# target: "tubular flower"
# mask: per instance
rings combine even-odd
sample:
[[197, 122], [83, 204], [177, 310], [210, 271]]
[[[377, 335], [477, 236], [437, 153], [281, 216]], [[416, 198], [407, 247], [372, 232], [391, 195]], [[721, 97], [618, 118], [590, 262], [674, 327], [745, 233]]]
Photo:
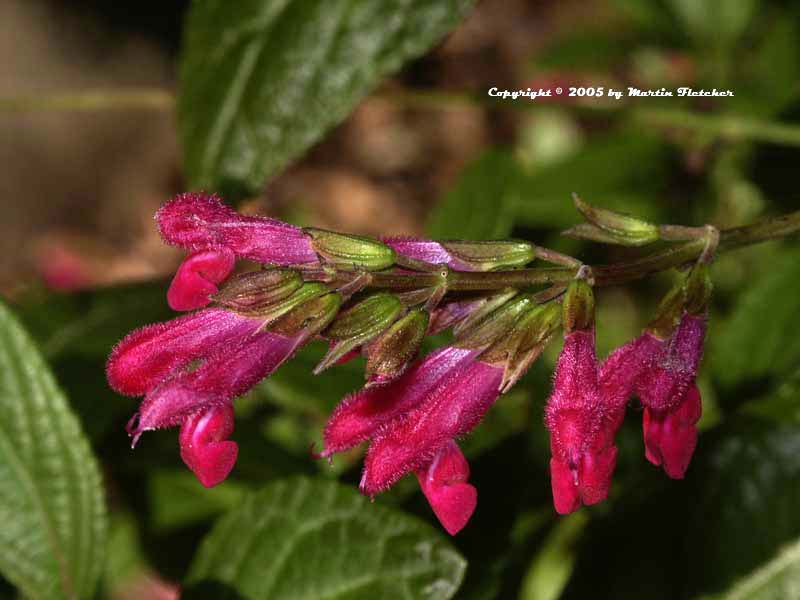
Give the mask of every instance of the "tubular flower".
[[425, 495], [444, 527], [453, 535], [462, 528], [475, 508], [478, 493], [466, 483], [469, 472], [468, 466], [453, 440], [474, 428], [499, 394], [503, 368], [478, 360], [479, 350], [447, 347], [433, 352], [413, 365], [401, 375], [387, 384], [369, 386], [346, 398], [333, 413], [325, 429], [325, 448], [320, 456], [328, 456], [352, 447], [365, 440], [371, 439], [360, 487], [363, 493], [373, 495], [387, 489], [405, 474], [415, 471]]
[[192, 251], [179, 268], [169, 290], [168, 301], [174, 310], [190, 310], [207, 305], [210, 296], [217, 291], [216, 285], [224, 281], [233, 270], [235, 258], [244, 258], [265, 264], [284, 265], [295, 265], [318, 262], [318, 256], [312, 247], [310, 239], [301, 229], [279, 221], [263, 217], [241, 215], [212, 195], [189, 193], [179, 195], [162, 207], [155, 216], [162, 238], [168, 243]]
[[683, 479], [697, 443], [697, 424], [702, 413], [701, 398], [695, 383], [696, 374], [702, 355], [706, 325], [704, 316], [685, 313], [673, 335], [663, 342], [660, 352], [656, 353], [647, 368], [636, 381], [635, 390], [644, 405], [643, 430], [647, 459], [656, 466], [661, 465], [669, 477], [676, 479]]
[[232, 401], [274, 371], [331, 320], [340, 305], [338, 294], [328, 294], [305, 302], [278, 320], [270, 323], [263, 317], [247, 316], [217, 308], [207, 309], [161, 324], [151, 325], [130, 334], [113, 351], [107, 366], [109, 383], [119, 392], [130, 395], [146, 394], [139, 410], [130, 421], [127, 429], [135, 444], [144, 431], [180, 425], [181, 456], [204, 486], [213, 486], [225, 479], [236, 459], [237, 445], [227, 439], [233, 431]]
[[621, 414], [609, 405], [600, 385], [595, 347], [594, 318], [594, 303], [592, 291], [587, 283], [580, 279], [571, 282], [563, 302], [565, 335], [563, 348], [557, 363], [552, 392], [545, 409], [545, 423], [550, 433], [552, 457], [550, 463], [552, 491], [555, 509], [560, 514], [572, 513], [582, 504], [591, 505], [604, 500], [608, 494], [612, 475], [616, 465], [617, 449], [614, 443], [614, 436], [621, 420]]

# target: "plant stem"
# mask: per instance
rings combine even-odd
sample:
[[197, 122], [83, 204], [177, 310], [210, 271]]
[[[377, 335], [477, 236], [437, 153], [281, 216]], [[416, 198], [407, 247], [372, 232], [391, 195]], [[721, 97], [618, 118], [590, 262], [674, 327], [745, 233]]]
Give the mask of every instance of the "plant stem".
[[[540, 285], [569, 283], [576, 275], [579, 267], [545, 267], [483, 272], [448, 271], [444, 278], [440, 273], [393, 271], [371, 273], [368, 288], [400, 290], [412, 290], [445, 283], [447, 291], [481, 291], [498, 290], [510, 287], [527, 287]], [[637, 259], [614, 264], [591, 266], [596, 286], [606, 286], [617, 285], [696, 261], [703, 254], [708, 242], [703, 237], [672, 245]], [[718, 251], [726, 251], [768, 240], [777, 239], [800, 232], [800, 210], [792, 213], [749, 225], [721, 231]]]

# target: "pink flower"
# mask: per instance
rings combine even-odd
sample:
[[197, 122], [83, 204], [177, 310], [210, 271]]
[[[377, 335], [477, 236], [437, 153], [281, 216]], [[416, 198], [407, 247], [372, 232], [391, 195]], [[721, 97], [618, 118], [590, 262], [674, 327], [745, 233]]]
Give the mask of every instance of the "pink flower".
[[[264, 319], [244, 316], [221, 309], [207, 309], [165, 323], [150, 325], [132, 333], [118, 344], [108, 361], [107, 376], [112, 386], [121, 393], [146, 396], [127, 428], [135, 444], [144, 431], [181, 425], [179, 438], [182, 458], [204, 486], [211, 487], [225, 479], [235, 463], [238, 446], [227, 439], [233, 431], [233, 399], [243, 394], [292, 356], [315, 332], [303, 328], [290, 335], [264, 329]], [[332, 304], [338, 308], [338, 299]]]
[[581, 504], [591, 505], [606, 499], [616, 463], [617, 449], [614, 443], [614, 436], [621, 420], [620, 412], [613, 412], [605, 402], [598, 380], [598, 373], [593, 329], [572, 331], [565, 336], [563, 349], [556, 368], [553, 390], [545, 409], [545, 421], [551, 437], [551, 480], [555, 510], [562, 515], [577, 510]]
[[453, 256], [440, 242], [410, 237], [392, 237], [383, 239], [384, 243], [391, 247], [399, 254], [409, 258], [434, 264], [444, 264], [455, 270], [462, 271], [473, 271], [477, 269]]
[[369, 386], [343, 400], [331, 416], [325, 430], [325, 447], [322, 457], [350, 448], [367, 439], [372, 439], [366, 458], [360, 488], [363, 493], [371, 495], [387, 489], [405, 474], [415, 471], [425, 495], [445, 529], [453, 535], [464, 526], [475, 508], [478, 496], [473, 486], [466, 484], [470, 469], [453, 440], [474, 428], [498, 396], [503, 373], [503, 368], [477, 360], [481, 351], [446, 347], [433, 352], [387, 384]]
[[266, 264], [285, 265], [316, 263], [319, 259], [312, 247], [310, 238], [298, 228], [280, 221], [263, 217], [241, 215], [212, 195], [188, 193], [179, 195], [162, 207], [155, 216], [161, 233], [166, 242], [192, 251], [178, 269], [168, 292], [168, 304], [175, 310], [192, 310], [207, 305], [218, 284], [223, 282], [233, 270], [236, 258], [243, 258]]
[[419, 484], [425, 496], [437, 517], [449, 534], [454, 535], [460, 531], [469, 520], [477, 505], [477, 491], [475, 487], [467, 483], [469, 476], [469, 465], [454, 440], [450, 440], [442, 446], [429, 464], [416, 471]]
[[445, 377], [452, 376], [476, 356], [477, 352], [453, 347], [446, 347], [433, 352], [414, 364], [398, 378], [385, 385], [376, 385], [365, 388], [344, 398], [334, 411], [329, 419], [324, 432], [325, 449], [320, 455], [325, 457], [349, 449], [374, 436], [381, 427], [394, 420], [400, 418], [423, 401]]
[[677, 327], [667, 339], [660, 339], [648, 331], [614, 351], [601, 366], [601, 385], [612, 410], [624, 412], [625, 403], [634, 392], [644, 404], [644, 437], [647, 459], [656, 466], [661, 465], [669, 476], [676, 479], [683, 478], [697, 443], [697, 430], [695, 426], [702, 413], [700, 394], [694, 382], [702, 355], [706, 319], [704, 315], [694, 315], [684, 312]]
[[384, 425], [373, 438], [366, 455], [364, 470], [360, 485], [362, 492], [370, 495], [386, 490], [404, 475], [422, 467], [430, 461], [445, 443], [472, 430], [498, 397], [504, 368], [471, 359], [452, 371], [413, 408], [404, 415]]

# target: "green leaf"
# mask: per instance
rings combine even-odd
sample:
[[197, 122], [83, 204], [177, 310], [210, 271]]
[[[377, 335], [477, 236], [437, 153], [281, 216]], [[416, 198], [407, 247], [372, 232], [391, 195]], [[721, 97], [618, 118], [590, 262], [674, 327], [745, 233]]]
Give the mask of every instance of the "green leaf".
[[204, 540], [190, 569], [186, 599], [200, 597], [281, 600], [324, 599], [337, 600], [370, 598], [391, 599], [446, 599], [454, 596], [464, 576], [466, 563], [442, 534], [417, 519], [369, 501], [350, 488], [337, 483], [303, 478], [292, 478], [273, 483], [246, 497], [239, 507], [222, 518]]
[[560, 597], [570, 578], [574, 569], [577, 553], [575, 547], [589, 520], [588, 512], [584, 511], [572, 514], [559, 520], [531, 564], [523, 580], [520, 596], [520, 600], [556, 600]]
[[763, 270], [740, 297], [730, 318], [717, 327], [710, 337], [712, 341], [712, 354], [714, 373], [726, 385], [730, 385], [788, 371], [796, 367], [800, 358], [800, 339], [792, 325], [800, 312], [800, 249], [780, 254], [773, 263], [764, 266]]
[[494, 149], [488, 151], [467, 167], [454, 187], [435, 208], [430, 217], [427, 228], [428, 234], [435, 239], [460, 239], [481, 240], [506, 238], [510, 235], [514, 220], [514, 213], [522, 188], [523, 172], [511, 153], [505, 150]]
[[[782, 550], [775, 558], [760, 567], [735, 585], [727, 592], [718, 596], [713, 596], [714, 600], [783, 600], [797, 596], [797, 591], [800, 586], [800, 541], [796, 541]], [[713, 599], [707, 596], [707, 600]]]
[[184, 147], [187, 171], [192, 187], [227, 188], [238, 191], [258, 189], [270, 177], [319, 140], [326, 131], [346, 117], [360, 99], [370, 92], [383, 78], [399, 69], [405, 62], [424, 53], [454, 27], [472, 5], [472, 0], [391, 0], [384, 2], [363, 2], [359, 0], [331, 0], [324, 2], [306, 2], [302, 0], [243, 0], [234, 4], [218, 0], [195, 1], [188, 17], [180, 67], [181, 91], [178, 106], [179, 127]]
[[97, 463], [75, 417], [32, 341], [6, 307], [0, 303], [0, 523], [0, 571], [26, 595], [35, 598], [57, 599], [64, 598], [84, 599], [91, 597], [102, 568], [106, 537], [106, 519], [103, 490]]
[[800, 497], [800, 427], [793, 425], [781, 425], [755, 418], [739, 418], [700, 438], [700, 459], [691, 468], [685, 484], [692, 490], [687, 498], [690, 518], [684, 525], [686, 533], [686, 566], [691, 588], [699, 592], [714, 592], [728, 588], [733, 582], [774, 557], [782, 545], [800, 536], [800, 514], [797, 510], [797, 502]]

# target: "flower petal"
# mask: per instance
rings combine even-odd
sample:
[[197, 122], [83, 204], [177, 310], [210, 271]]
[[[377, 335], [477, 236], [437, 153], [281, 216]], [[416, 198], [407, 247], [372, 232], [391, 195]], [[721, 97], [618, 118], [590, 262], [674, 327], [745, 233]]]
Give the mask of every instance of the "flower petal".
[[206, 306], [210, 301], [210, 296], [218, 291], [217, 284], [225, 280], [233, 270], [235, 263], [235, 256], [231, 251], [225, 248], [198, 251], [191, 254], [180, 265], [172, 281], [167, 294], [168, 305], [174, 310], [179, 311], [192, 310]]
[[226, 479], [235, 464], [238, 454], [238, 447], [236, 443], [226, 439], [232, 434], [234, 427], [234, 414], [231, 405], [222, 405], [203, 412], [199, 412], [187, 418], [182, 425], [179, 438], [181, 456], [186, 465], [193, 471], [202, 485], [208, 488], [216, 485]]

